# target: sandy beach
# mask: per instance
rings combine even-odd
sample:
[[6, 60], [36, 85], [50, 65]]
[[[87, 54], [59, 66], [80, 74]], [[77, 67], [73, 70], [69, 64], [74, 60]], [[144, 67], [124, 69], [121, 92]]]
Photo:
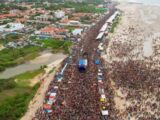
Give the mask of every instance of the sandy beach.
[[109, 65], [110, 73], [111, 71], [110, 77], [110, 81], [112, 82], [111, 86], [113, 91], [113, 97], [114, 97], [112, 109], [114, 110], [112, 117], [121, 120], [159, 120], [160, 118], [160, 88], [160, 56], [160, 23], [159, 25], [160, 17], [160, 12], [159, 14], [160, 7], [156, 6], [149, 6], [138, 4], [129, 4], [123, 2], [117, 7], [123, 11], [120, 23], [117, 27], [114, 34], [110, 34], [110, 40], [109, 45], [106, 51], [107, 55], [107, 59], [106, 60]]

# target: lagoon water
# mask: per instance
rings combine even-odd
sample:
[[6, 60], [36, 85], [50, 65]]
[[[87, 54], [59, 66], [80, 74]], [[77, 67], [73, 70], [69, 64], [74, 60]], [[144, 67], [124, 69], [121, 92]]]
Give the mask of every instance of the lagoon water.
[[55, 61], [66, 57], [66, 55], [60, 53], [56, 54], [48, 53], [43, 53], [42, 55], [38, 57], [33, 60], [27, 62], [23, 64], [18, 65], [10, 68], [8, 68], [4, 71], [0, 73], [0, 79], [5, 79], [13, 77], [17, 75], [28, 71], [32, 71], [40, 68], [41, 66], [50, 64], [51, 63]]

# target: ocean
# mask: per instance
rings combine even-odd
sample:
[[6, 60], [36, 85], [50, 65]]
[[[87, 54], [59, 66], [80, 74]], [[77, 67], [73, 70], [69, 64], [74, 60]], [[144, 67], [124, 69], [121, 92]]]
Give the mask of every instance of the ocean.
[[160, 6], [160, 0], [128, 0], [129, 2], [142, 3], [146, 5], [153, 5]]

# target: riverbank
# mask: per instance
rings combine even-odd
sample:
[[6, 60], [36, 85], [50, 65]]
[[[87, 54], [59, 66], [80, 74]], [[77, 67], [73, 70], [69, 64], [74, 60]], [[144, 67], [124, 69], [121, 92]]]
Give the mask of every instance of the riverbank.
[[[13, 78], [5, 79], [0, 79], [0, 116], [1, 119], [5, 120], [9, 119], [16, 120], [27, 110], [27, 107], [30, 100], [32, 99], [40, 85], [39, 82], [40, 84], [40, 79], [38, 77], [42, 76], [43, 73], [44, 75], [44, 68], [42, 68], [34, 71], [26, 72], [22, 74], [18, 75]], [[31, 80], [38, 79], [39, 79], [39, 81], [38, 81], [33, 84]]]
[[123, 11], [122, 19], [116, 29], [114, 34], [110, 34], [110, 41], [108, 47], [106, 51], [107, 57], [106, 61], [108, 66], [109, 71], [108, 78], [112, 84], [109, 86], [112, 90], [113, 94], [112, 93], [113, 100], [111, 117], [115, 119], [119, 119], [124, 120], [129, 119], [133, 120], [146, 119], [144, 120], [156, 119], [156, 120], [160, 119], [160, 112], [158, 108], [160, 107], [160, 103], [158, 102], [160, 98], [159, 93], [159, 86], [160, 84], [159, 79], [160, 73], [158, 72], [160, 69], [160, 31], [159, 33], [160, 25], [159, 23], [160, 19], [159, 7], [151, 6], [146, 6], [138, 4], [132, 4], [122, 3], [117, 7]]
[[48, 71], [48, 72], [55, 67], [55, 70], [48, 74], [49, 73], [45, 73], [48, 75], [44, 75], [43, 79], [44, 79], [43, 83], [41, 85], [36, 94], [30, 103], [28, 107], [28, 109], [24, 116], [20, 119], [23, 120], [32, 120], [33, 117], [34, 119], [36, 111], [41, 107], [43, 107], [43, 103], [45, 98], [45, 94], [48, 89], [48, 87], [51, 81], [52, 81], [55, 74], [58, 69], [59, 69], [60, 65], [60, 63], [65, 59], [61, 59], [59, 60], [58, 60], [48, 65], [48, 68], [47, 66], [46, 71]]
[[6, 68], [10, 68], [18, 65], [23, 64], [37, 57], [44, 51], [49, 50], [53, 53], [57, 53], [60, 52], [65, 54], [69, 54], [71, 45], [72, 47], [72, 42], [68, 41], [64, 41], [52, 39], [47, 39], [43, 40], [36, 41], [38, 42], [43, 45], [41, 46], [31, 46], [31, 45], [23, 47], [24, 48], [6, 48], [0, 51], [0, 70], [1, 72], [5, 70]]
[[21, 74], [28, 71], [32, 71], [38, 69], [42, 66], [44, 66], [49, 64], [56, 60], [61, 59], [66, 57], [67, 56], [61, 53], [53, 54], [49, 52], [44, 52], [46, 53], [43, 53], [39, 56], [34, 59], [27, 62], [23, 64], [10, 68], [8, 68], [4, 71], [0, 73], [0, 78], [2, 79], [6, 79], [16, 76], [16, 75]]
[[[67, 57], [63, 57], [63, 58], [55, 60], [55, 61], [47, 65], [46, 66], [45, 68], [41, 68], [37, 70], [32, 71], [23, 73], [14, 77], [15, 78], [5, 79], [1, 79], [0, 82], [0, 97], [1, 95], [0, 102], [0, 118], [2, 118], [4, 120], [10, 119], [15, 120], [19, 119], [23, 115], [24, 115], [27, 110], [28, 106], [29, 102], [30, 103], [29, 108], [29, 110], [26, 114], [25, 117], [29, 116], [30, 117], [25, 120], [29, 120], [29, 118], [31, 118], [30, 114], [35, 114], [33, 113], [34, 109], [36, 111], [39, 107], [40, 103], [43, 104], [44, 95], [49, 84], [52, 79], [55, 72], [55, 68], [59, 69], [56, 67]], [[45, 79], [45, 81], [40, 81], [43, 79]], [[33, 111], [31, 113], [29, 111]], [[13, 111], [11, 110], [16, 109]], [[44, 55], [47, 56], [49, 55]], [[31, 102], [29, 101], [32, 100]], [[37, 91], [38, 89], [38, 93]]]

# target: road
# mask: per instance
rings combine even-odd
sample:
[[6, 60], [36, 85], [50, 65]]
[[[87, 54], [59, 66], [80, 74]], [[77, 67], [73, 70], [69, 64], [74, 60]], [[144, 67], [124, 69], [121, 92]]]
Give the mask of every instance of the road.
[[[101, 104], [99, 100], [100, 96], [98, 88], [98, 79], [97, 81], [98, 68], [94, 63], [95, 58], [99, 58], [99, 57], [96, 52], [96, 50], [100, 42], [101, 41], [96, 41], [96, 38], [98, 34], [100, 29], [105, 22], [111, 15], [116, 10], [111, 10], [110, 13], [103, 18], [94, 26], [87, 31], [78, 46], [76, 50], [76, 54], [73, 58], [72, 64], [68, 66], [66, 70], [65, 71], [63, 81], [60, 83], [56, 82], [58, 81], [53, 81], [52, 85], [49, 89], [55, 85], [55, 86], [59, 86], [57, 98], [55, 103], [53, 106], [53, 112], [50, 114], [45, 114], [40, 109], [37, 113], [37, 115], [35, 119], [42, 120], [94, 120], [100, 120], [101, 118], [101, 114], [100, 110]], [[87, 52], [89, 57], [88, 56], [89, 64], [86, 73], [80, 73], [77, 68], [76, 63], [77, 65], [80, 55], [81, 57], [80, 52], [83, 47], [83, 52]], [[104, 66], [102, 64], [100, 67]]]

